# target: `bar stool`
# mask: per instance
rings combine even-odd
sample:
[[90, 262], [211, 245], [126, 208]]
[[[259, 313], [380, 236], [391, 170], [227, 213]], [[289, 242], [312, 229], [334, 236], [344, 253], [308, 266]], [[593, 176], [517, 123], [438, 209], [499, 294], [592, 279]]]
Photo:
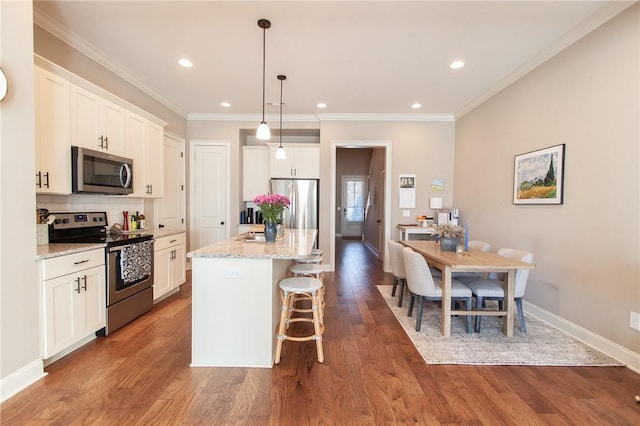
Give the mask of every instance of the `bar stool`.
[[[320, 306], [321, 313], [322, 319], [324, 316], [324, 309], [325, 305], [324, 296], [325, 292], [324, 281], [324, 269], [321, 265], [315, 264], [296, 264], [290, 267], [290, 272], [295, 276], [305, 276], [315, 278], [319, 280], [323, 283], [322, 287], [319, 292]], [[302, 294], [297, 300], [310, 299]], [[296, 310], [302, 312], [310, 312], [310, 310], [295, 308]]]
[[313, 248], [311, 252], [311, 255], [315, 255], [322, 256], [324, 251], [318, 248]]
[[300, 258], [296, 259], [296, 263], [301, 264], [318, 264], [322, 263], [323, 258], [319, 255], [309, 255], [302, 258]]
[[[282, 298], [282, 308], [280, 321], [278, 329], [278, 337], [275, 360], [275, 364], [279, 364], [282, 350], [282, 345], [285, 340], [298, 341], [297, 342], [315, 340], [317, 352], [318, 362], [323, 363], [324, 359], [322, 340], [323, 328], [324, 324], [319, 311], [320, 299], [319, 293], [322, 286], [322, 282], [316, 278], [306, 277], [291, 277], [280, 281], [279, 286]], [[309, 322], [313, 323], [314, 329], [314, 334], [299, 337], [286, 335], [286, 331], [290, 324], [295, 322]], [[299, 295], [303, 295], [310, 298], [312, 303], [312, 318], [304, 317], [295, 317], [291, 315], [297, 311], [294, 305]]]

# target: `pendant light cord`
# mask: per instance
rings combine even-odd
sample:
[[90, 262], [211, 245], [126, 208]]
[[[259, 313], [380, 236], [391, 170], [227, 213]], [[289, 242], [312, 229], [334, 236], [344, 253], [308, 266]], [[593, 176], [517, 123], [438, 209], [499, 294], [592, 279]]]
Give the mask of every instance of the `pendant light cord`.
[[266, 54], [266, 27], [264, 27], [263, 30], [263, 85], [263, 91], [262, 96], [263, 94], [262, 103], [262, 122], [265, 122], [265, 82]]

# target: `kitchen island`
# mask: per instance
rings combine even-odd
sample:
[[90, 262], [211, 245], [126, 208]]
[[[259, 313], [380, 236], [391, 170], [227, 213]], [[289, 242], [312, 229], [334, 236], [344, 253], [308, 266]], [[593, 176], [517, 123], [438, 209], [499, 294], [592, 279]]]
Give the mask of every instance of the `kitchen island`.
[[252, 240], [252, 234], [243, 234], [191, 252], [186, 255], [192, 259], [192, 366], [262, 367], [269, 368], [273, 366], [276, 344], [276, 332], [280, 316], [281, 304], [278, 283], [289, 275], [289, 268], [296, 260], [310, 254], [317, 236], [317, 231], [308, 229], [285, 230], [284, 240], [273, 243]]

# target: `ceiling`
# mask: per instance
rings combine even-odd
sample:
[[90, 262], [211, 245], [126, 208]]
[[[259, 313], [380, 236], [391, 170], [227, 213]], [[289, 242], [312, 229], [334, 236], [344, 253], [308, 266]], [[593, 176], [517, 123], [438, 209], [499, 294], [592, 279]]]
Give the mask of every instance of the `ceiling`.
[[[402, 116], [418, 119], [443, 115], [458, 117], [568, 45], [629, 6], [632, 2], [592, 1], [299, 1], [64, 1], [34, 1], [34, 22], [140, 88], [184, 117], [262, 114], [262, 54], [263, 30], [256, 25], [259, 18], [266, 18], [273, 24], [266, 32], [266, 115], [279, 114], [280, 84], [278, 73], [288, 76], [283, 85], [284, 115]], [[194, 63], [192, 68], [181, 68], [176, 62], [185, 56]], [[451, 70], [448, 65], [456, 59], [465, 61], [465, 67]], [[323, 110], [315, 106], [320, 102], [328, 104]], [[418, 110], [410, 107], [416, 102], [422, 105]], [[230, 102], [230, 107], [222, 107], [220, 102]]]

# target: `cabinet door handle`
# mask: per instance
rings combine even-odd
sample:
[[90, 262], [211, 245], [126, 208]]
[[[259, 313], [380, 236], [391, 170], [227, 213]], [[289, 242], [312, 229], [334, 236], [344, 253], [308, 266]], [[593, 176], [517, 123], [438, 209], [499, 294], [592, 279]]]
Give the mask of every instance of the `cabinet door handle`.
[[87, 260], [83, 260], [74, 262], [74, 265], [77, 265], [89, 262], [88, 258]]
[[82, 278], [84, 283], [82, 287], [86, 292], [87, 288], [87, 277], [85, 274], [83, 278]]
[[104, 137], [105, 145], [105, 149], [107, 150], [109, 149], [108, 144], [108, 137]]
[[174, 240], [170, 240], [170, 243], [173, 243], [177, 241], [175, 238]]
[[42, 182], [41, 184], [42, 179], [42, 175], [40, 171], [39, 170], [36, 174], [37, 180], [36, 186], [39, 188], [43, 187], [42, 186]]
[[151, 196], [153, 192], [152, 185], [151, 183], [149, 186], [149, 193]]
[[76, 283], [76, 288], [75, 290], [79, 295], [80, 291], [80, 279], [79, 277], [75, 279]]
[[46, 183], [44, 184], [47, 188], [51, 187], [49, 185], [49, 172], [45, 173], [44, 175], [46, 179]]
[[97, 139], [100, 141], [99, 146], [101, 149], [104, 149], [104, 138], [102, 135]]

